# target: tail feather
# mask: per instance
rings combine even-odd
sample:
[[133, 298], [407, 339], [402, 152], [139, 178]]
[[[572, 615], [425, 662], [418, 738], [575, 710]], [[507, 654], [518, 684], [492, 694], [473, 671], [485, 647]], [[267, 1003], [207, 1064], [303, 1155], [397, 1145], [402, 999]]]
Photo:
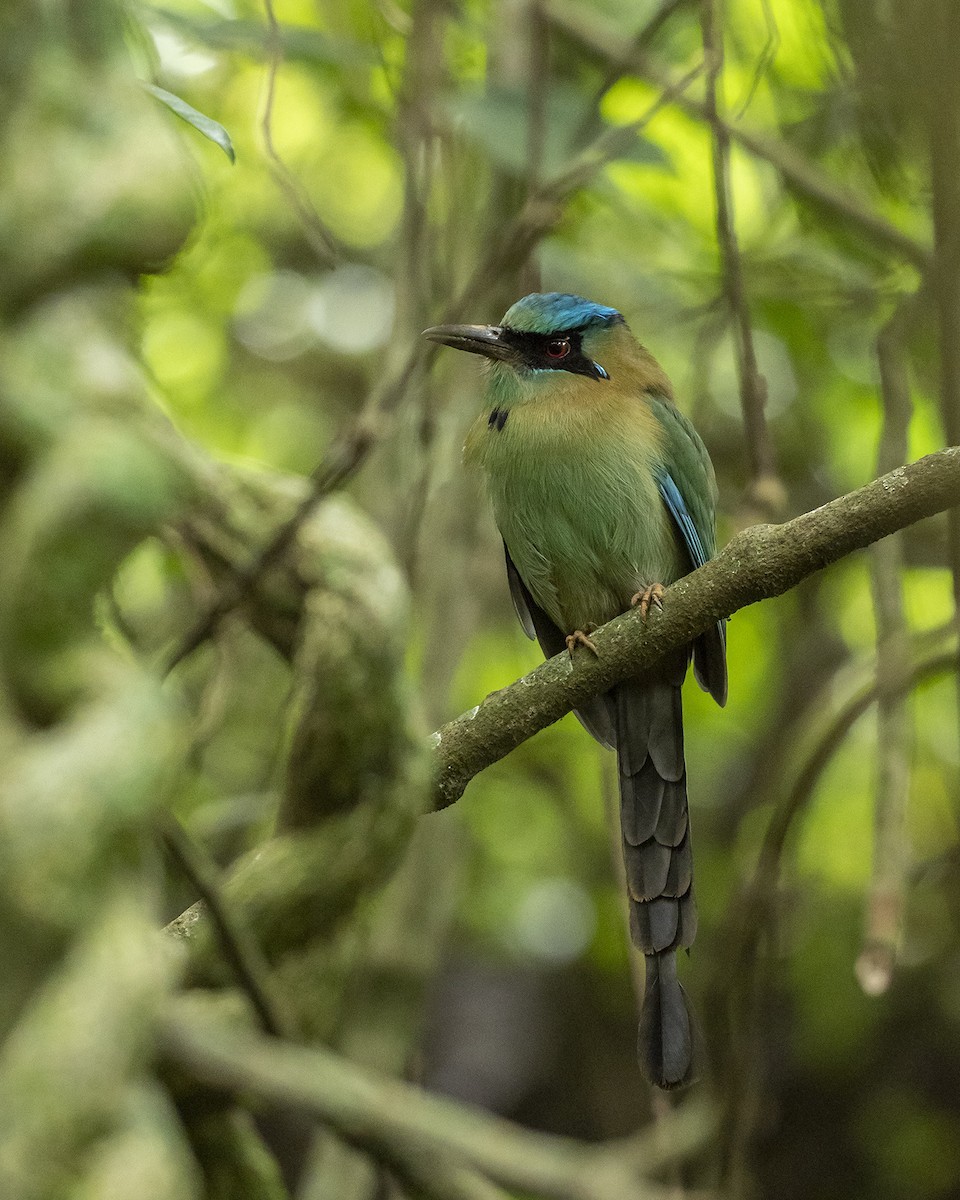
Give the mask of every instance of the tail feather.
[[[665, 792], [669, 785], [657, 771], [651, 759], [646, 759], [634, 772], [628, 771], [622, 753], [620, 763], [621, 832], [626, 843], [636, 846], [642, 845], [654, 836], [660, 819]], [[645, 795], [645, 802], [642, 806], [635, 804], [635, 792], [639, 786]], [[637, 779], [640, 775], [644, 776], [642, 782]], [[674, 807], [668, 803], [668, 808]]]
[[635, 946], [649, 957], [674, 948], [678, 943], [682, 926], [681, 903], [672, 898], [659, 897], [651, 901], [638, 902], [631, 899], [629, 914], [631, 936]]
[[683, 730], [680, 686], [668, 681], [650, 689], [648, 706], [652, 711], [650, 716], [648, 754], [663, 779], [673, 782], [679, 781], [684, 777], [685, 769], [683, 745]]
[[692, 1081], [694, 1074], [693, 1066], [694, 1030], [684, 991], [677, 978], [675, 950], [648, 957], [644, 1003], [638, 1031], [638, 1058], [647, 1078], [661, 1088], [670, 1089], [682, 1086]]
[[689, 948], [695, 940], [698, 924], [698, 913], [691, 889], [681, 903], [680, 908], [677, 944], [685, 948]]
[[681, 846], [688, 833], [688, 814], [685, 771], [677, 780], [665, 784], [663, 797], [653, 835], [659, 843], [675, 847]]
[[638, 1058], [646, 1076], [662, 1088], [679, 1087], [693, 1079], [693, 1025], [683, 990], [676, 976], [676, 950], [692, 945], [697, 922], [692, 886], [692, 858], [686, 792], [680, 688], [689, 658], [680, 653], [655, 678], [624, 682], [613, 690], [612, 701], [619, 765], [623, 850], [630, 900], [630, 926], [633, 943], [646, 955], [647, 981], [639, 1029]]
[[632, 900], [640, 902], [653, 900], [664, 893], [670, 871], [672, 856], [672, 847], [662, 845], [653, 839], [640, 846], [632, 845], [624, 839], [623, 850], [628, 888]]
[[670, 862], [665, 880], [660, 892], [661, 895], [682, 899], [691, 891], [693, 870], [692, 853], [688, 830], [679, 845], [671, 848]]

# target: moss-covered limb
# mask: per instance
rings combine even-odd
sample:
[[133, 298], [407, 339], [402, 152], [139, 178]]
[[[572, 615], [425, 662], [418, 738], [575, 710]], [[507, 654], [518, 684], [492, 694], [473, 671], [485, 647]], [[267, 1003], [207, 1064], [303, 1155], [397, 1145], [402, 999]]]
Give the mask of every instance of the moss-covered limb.
[[[295, 544], [251, 598], [251, 621], [260, 628], [267, 619], [256, 614], [271, 611], [271, 578], [289, 605], [286, 652], [291, 655], [294, 679], [292, 715], [293, 729], [277, 836], [236, 864], [225, 881], [223, 898], [273, 961], [330, 933], [367, 893], [389, 877], [406, 845], [427, 791], [427, 758], [403, 664], [407, 599], [403, 582], [382, 535], [343, 497], [327, 499], [300, 529]], [[266, 477], [254, 483], [242, 479], [245, 501], [232, 508], [234, 524], [224, 528], [212, 520], [204, 533], [204, 555], [216, 543], [224, 557], [234, 556], [250, 525], [237, 535], [237, 522], [254, 522], [289, 505], [289, 492]], [[175, 930], [190, 940], [191, 979], [222, 979], [212, 928], [204, 915], [195, 912]]]
[[149, 832], [181, 744], [179, 715], [154, 675], [107, 645], [96, 623], [95, 604], [132, 548], [176, 514], [191, 486], [148, 418], [146, 383], [136, 360], [131, 277], [175, 253], [188, 234], [194, 200], [168, 121], [136, 81], [125, 47], [122, 6], [113, 0], [24, 0], [4, 10], [0, 55], [0, 156], [5, 166], [0, 198], [0, 563], [0, 944], [0, 1192], [6, 1200], [98, 1200], [133, 1193], [147, 1200], [191, 1199], [199, 1190], [182, 1135], [150, 1073], [153, 1025], [159, 1005], [177, 983], [176, 955], [154, 933], [158, 880]]
[[359, 1067], [326, 1050], [290, 1046], [227, 1027], [217, 1021], [204, 1020], [196, 1002], [189, 1003], [182, 1017], [174, 1004], [162, 1033], [160, 1047], [164, 1060], [208, 1086], [255, 1097], [269, 1105], [282, 1105], [305, 1111], [384, 1161], [423, 1161], [423, 1155], [434, 1155], [450, 1165], [462, 1163], [506, 1188], [559, 1200], [611, 1200], [661, 1198], [669, 1193], [649, 1179], [669, 1161], [689, 1153], [709, 1135], [709, 1122], [703, 1109], [690, 1104], [669, 1117], [669, 1129], [657, 1130], [657, 1135], [604, 1146], [589, 1145], [566, 1138], [531, 1132], [504, 1120]]
[[6, 26], [0, 57], [0, 94], [10, 98], [0, 113], [0, 158], [7, 166], [0, 195], [0, 313], [21, 312], [40, 297], [107, 275], [130, 277], [159, 266], [181, 247], [194, 220], [194, 198], [187, 184], [186, 164], [169, 121], [138, 84], [126, 55], [119, 3], [98, 0], [83, 5], [72, 0], [23, 0]]
[[402, 810], [409, 805], [408, 794], [424, 777], [417, 774], [420, 740], [411, 713], [415, 710], [404, 667], [408, 601], [406, 587], [384, 537], [342, 497], [328, 500], [301, 529], [297, 542], [297, 572], [308, 588], [294, 664], [294, 735], [290, 750], [279, 825], [283, 831], [315, 826], [328, 817], [368, 808], [388, 820], [395, 800]]
[[[376, 628], [371, 637], [382, 636], [384, 601], [394, 608], [389, 624], [402, 619], [403, 588], [393, 563], [392, 551], [378, 530], [345, 496], [334, 496], [317, 503], [312, 515], [297, 521], [295, 538], [284, 546], [283, 552], [263, 562], [260, 547], [274, 544], [279, 530], [288, 528], [313, 495], [308, 479], [215, 462], [186, 441], [158, 414], [155, 420], [156, 434], [192, 485], [192, 502], [178, 517], [175, 527], [183, 545], [198, 559], [221, 595], [226, 596], [245, 579], [243, 600], [235, 597], [233, 602], [252, 627], [284, 657], [292, 660], [301, 639], [301, 621], [308, 591], [315, 586], [336, 588], [349, 572], [363, 573], [374, 591], [367, 593], [364, 584], [351, 583], [352, 594], [364, 607], [373, 606]], [[180, 646], [173, 658], [183, 657]]]
[[[176, 530], [184, 547], [195, 556], [219, 592], [227, 593], [250, 571], [259, 547], [268, 542], [276, 529], [288, 522], [310, 492], [307, 480], [218, 463], [199, 453], [174, 430], [166, 426], [164, 436], [194, 484], [194, 501], [177, 521]], [[296, 570], [295, 557], [289, 550], [283, 556], [258, 572], [239, 609], [253, 628], [287, 659], [294, 654], [307, 585]], [[183, 656], [180, 642], [168, 660], [173, 666]]]
[[716, 558], [666, 591], [663, 610], [644, 623], [638, 611], [621, 616], [591, 635], [599, 656], [579, 651], [574, 664], [564, 652], [510, 686], [491, 694], [475, 709], [446, 724], [434, 735], [435, 805], [442, 808], [458, 799], [473, 776], [514, 749], [525, 739], [615, 683], [650, 666], [671, 649], [687, 643], [717, 621], [750, 604], [782, 594], [815, 571], [890, 534], [960, 503], [960, 447], [950, 447], [893, 471], [859, 489], [780, 526], [760, 525], [747, 529], [732, 540]]
[[99, 1141], [86, 1156], [80, 1175], [64, 1195], [70, 1200], [161, 1200], [187, 1200], [200, 1194], [200, 1173], [183, 1137], [176, 1111], [162, 1087], [151, 1081], [126, 1090], [118, 1125]]
[[130, 294], [114, 285], [84, 288], [41, 304], [13, 326], [0, 326], [0, 464], [9, 468], [3, 479], [8, 492], [0, 517], [0, 534], [5, 584], [0, 600], [0, 665], [17, 708], [28, 721], [48, 725], [100, 687], [95, 664], [104, 652], [93, 618], [93, 600], [131, 549], [175, 513], [185, 500], [191, 484], [154, 437], [152, 424], [145, 416], [145, 387], [129, 347]]
[[[320, 829], [278, 836], [243, 858], [227, 876], [223, 899], [263, 948], [269, 960], [275, 962], [289, 952], [302, 948], [317, 938], [328, 936], [366, 894], [381, 885], [390, 874], [413, 828], [415, 812], [380, 811], [372, 809], [358, 817], [348, 813], [325, 823]], [[201, 911], [189, 929], [177, 929], [189, 938], [190, 978], [193, 982], [224, 982], [228, 978], [222, 967], [217, 939], [207, 914]], [[422, 792], [416, 798], [418, 806], [422, 801]]]
[[201, 1099], [192, 1094], [189, 1104], [183, 1106], [182, 1117], [188, 1130], [191, 1146], [203, 1173], [205, 1200], [290, 1200], [290, 1194], [284, 1183], [277, 1161], [268, 1149], [248, 1112], [220, 1096], [207, 1096]]
[[257, 553], [229, 572], [215, 601], [199, 618], [173, 652], [167, 668], [172, 669], [187, 657], [216, 631], [225, 616], [254, 598], [261, 587], [261, 582], [296, 544], [302, 529], [310, 523], [324, 499], [342, 485], [363, 460], [374, 441], [373, 427], [361, 418], [352, 430], [329, 446], [324, 457], [303, 485], [296, 507], [285, 515], [285, 519], [270, 530], [269, 538], [260, 542]]
[[[358, 934], [360, 951], [341, 990], [336, 1029], [320, 1039], [352, 1062], [388, 1075], [403, 1077], [422, 1033], [424, 996], [430, 980], [435, 979], [454, 913], [462, 873], [462, 831], [459, 820], [419, 821], [402, 864], [383, 890]], [[301, 1183], [301, 1200], [322, 1200], [329, 1196], [358, 1200], [376, 1195], [377, 1174], [366, 1157], [344, 1145], [330, 1130], [322, 1130]], [[445, 1192], [451, 1198], [457, 1193], [451, 1182]]]
[[299, 1187], [298, 1200], [324, 1200], [328, 1197], [376, 1196], [383, 1183], [383, 1167], [361, 1149], [347, 1143], [330, 1128], [317, 1125], [309, 1149]]
[[418, 1154], [405, 1149], [402, 1154], [394, 1154], [391, 1164], [394, 1173], [404, 1186], [404, 1192], [418, 1200], [510, 1200], [506, 1192], [477, 1171], [459, 1162], [442, 1159], [432, 1152]]
[[[128, 1123], [127, 1105], [138, 1087], [137, 1077], [145, 1072], [150, 1058], [153, 1020], [174, 980], [175, 956], [165, 953], [142, 905], [133, 881], [105, 896], [101, 914], [90, 920], [86, 933], [77, 938], [62, 961], [49, 973], [5, 1039], [0, 1056], [0, 1193], [9, 1200], [64, 1196], [95, 1140]], [[150, 1114], [141, 1111], [139, 1125], [150, 1124]]]

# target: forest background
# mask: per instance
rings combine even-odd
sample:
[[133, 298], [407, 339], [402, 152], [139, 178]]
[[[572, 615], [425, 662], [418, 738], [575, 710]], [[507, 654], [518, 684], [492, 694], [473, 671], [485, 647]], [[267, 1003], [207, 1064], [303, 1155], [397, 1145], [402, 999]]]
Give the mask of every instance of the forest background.
[[[262, 0], [17, 0], [0, 18], [0, 556], [5, 584], [0, 602], [0, 1189], [6, 1197], [236, 1197], [626, 1200], [629, 1196], [934, 1197], [960, 1193], [960, 890], [956, 607], [960, 574], [959, 466], [949, 451], [821, 518], [820, 542], [798, 566], [810, 523], [770, 542], [736, 541], [708, 610], [674, 609], [702, 625], [728, 612], [731, 692], [723, 712], [690, 685], [684, 700], [701, 932], [683, 971], [708, 1047], [704, 1080], [678, 1098], [651, 1096], [634, 1062], [638, 970], [625, 934], [612, 763], [570, 716], [523, 740], [573, 704], [563, 664], [545, 670], [512, 615], [498, 537], [478, 482], [459, 465], [463, 436], [481, 401], [475, 360], [430, 350], [418, 333], [439, 321], [493, 322], [526, 291], [573, 291], [618, 308], [665, 367], [718, 469], [720, 545], [759, 522], [785, 522], [960, 439], [960, 17], [951, 0], [666, 0], [661, 5], [613, 0]], [[618, 641], [655, 653], [667, 617]]]

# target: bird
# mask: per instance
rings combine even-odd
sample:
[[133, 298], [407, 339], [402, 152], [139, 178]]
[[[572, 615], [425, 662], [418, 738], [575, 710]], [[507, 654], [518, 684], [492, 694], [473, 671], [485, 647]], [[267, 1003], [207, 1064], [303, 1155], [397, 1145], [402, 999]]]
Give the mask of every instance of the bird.
[[[635, 338], [621, 312], [570, 293], [527, 294], [511, 306], [498, 325], [439, 325], [423, 331], [425, 339], [484, 358], [484, 403], [465, 440], [464, 461], [482, 470], [504, 548], [509, 590], [522, 627], [550, 658], [568, 648], [571, 657], [595, 648], [589, 633], [639, 603], [645, 619], [651, 607], [661, 607], [664, 588], [706, 562], [715, 552], [716, 479], [703, 441], [675, 403], [671, 383], [654, 356]], [[645, 957], [646, 974], [637, 1041], [638, 1062], [648, 1081], [665, 1090], [687, 1085], [698, 1074], [697, 1028], [677, 973], [677, 951], [692, 946], [697, 926], [683, 740], [681, 688], [692, 657], [696, 680], [722, 707], [728, 698], [725, 629], [722, 621], [641, 675], [580, 706], [576, 716], [598, 742], [617, 751], [621, 838], [628, 892], [630, 939]]]

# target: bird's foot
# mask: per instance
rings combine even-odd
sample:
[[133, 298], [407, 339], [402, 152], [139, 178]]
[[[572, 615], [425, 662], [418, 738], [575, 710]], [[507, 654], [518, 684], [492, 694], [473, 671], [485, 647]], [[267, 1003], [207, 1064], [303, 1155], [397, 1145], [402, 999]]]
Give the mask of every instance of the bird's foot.
[[599, 652], [594, 643], [588, 635], [589, 632], [593, 632], [596, 626], [588, 626], [586, 631], [578, 629], [566, 637], [566, 647], [571, 658], [573, 660], [574, 648], [579, 645], [583, 646], [591, 651], [595, 656], [599, 657]]
[[660, 583], [653, 583], [635, 594], [631, 599], [631, 607], [639, 607], [642, 619], [646, 620], [651, 606], [662, 611], [663, 606], [664, 586]]

